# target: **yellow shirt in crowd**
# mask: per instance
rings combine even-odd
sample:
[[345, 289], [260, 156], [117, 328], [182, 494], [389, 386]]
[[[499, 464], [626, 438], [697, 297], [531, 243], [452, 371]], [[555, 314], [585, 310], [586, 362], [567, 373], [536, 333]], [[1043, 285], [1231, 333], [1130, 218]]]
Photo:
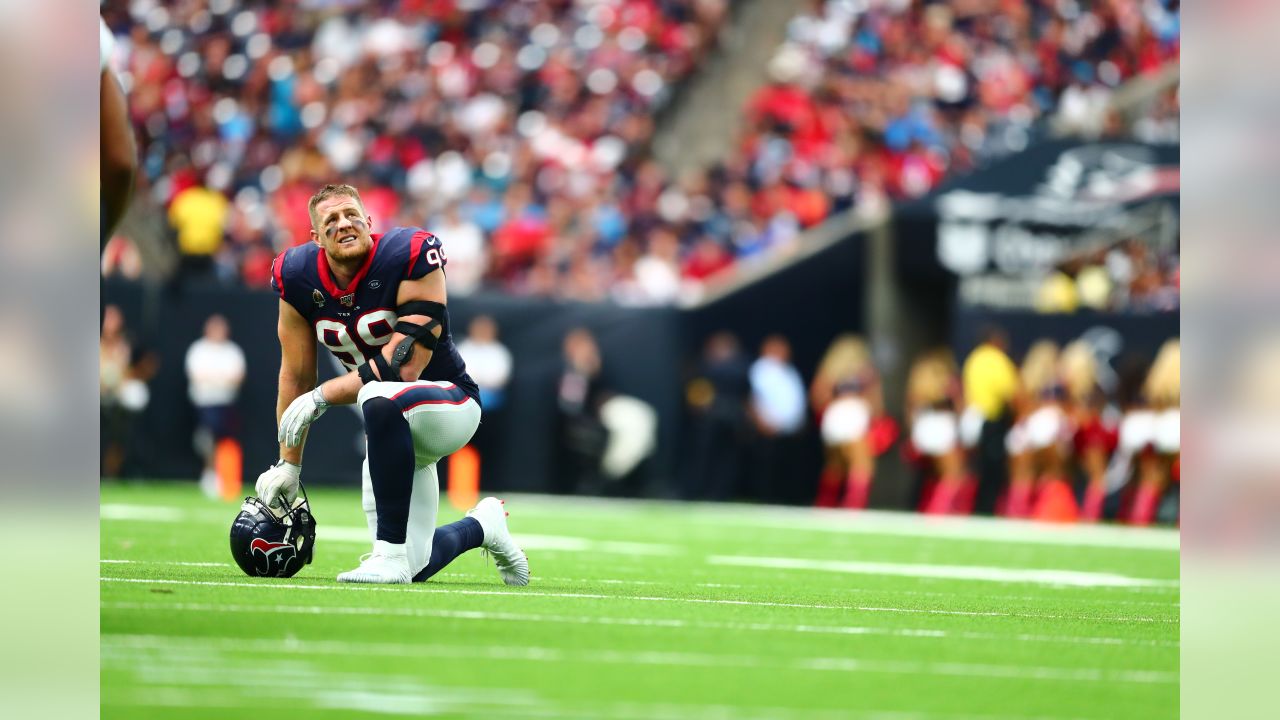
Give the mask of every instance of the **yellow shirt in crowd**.
[[222, 193], [199, 186], [193, 186], [182, 191], [172, 202], [169, 212], [170, 221], [177, 232], [179, 249], [183, 255], [213, 255], [221, 247], [225, 221], [229, 205], [228, 201]]
[[971, 352], [963, 365], [963, 385], [967, 404], [978, 408], [986, 420], [993, 421], [998, 419], [1005, 407], [1013, 400], [1018, 384], [1018, 371], [1010, 359], [1000, 348], [984, 343]]

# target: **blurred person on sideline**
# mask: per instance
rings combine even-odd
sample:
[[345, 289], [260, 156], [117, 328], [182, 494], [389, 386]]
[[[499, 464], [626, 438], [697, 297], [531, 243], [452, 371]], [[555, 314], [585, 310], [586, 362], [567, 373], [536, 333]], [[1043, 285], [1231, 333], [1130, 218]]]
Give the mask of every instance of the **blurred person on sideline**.
[[791, 345], [785, 337], [776, 334], [766, 337], [761, 346], [760, 355], [749, 368], [749, 379], [752, 393], [750, 411], [756, 435], [750, 446], [752, 485], [756, 499], [777, 502], [789, 494], [784, 486], [796, 465], [800, 438], [805, 425], [806, 397], [804, 382], [791, 361]]
[[884, 416], [882, 387], [868, 347], [862, 338], [848, 334], [835, 338], [821, 361], [810, 389], [810, 400], [817, 418], [825, 448], [826, 460], [819, 483], [815, 504], [820, 507], [866, 508], [875, 472], [875, 457], [889, 447], [896, 435], [896, 426]]
[[[469, 324], [467, 337], [458, 344], [458, 351], [467, 363], [468, 371], [479, 387], [481, 400], [487, 414], [500, 409], [505, 405], [505, 390], [512, 371], [513, 361], [509, 349], [499, 341], [497, 324], [490, 315], [478, 315]], [[454, 260], [451, 253], [450, 264]]]
[[[434, 224], [434, 229], [443, 237], [449, 238], [450, 291], [458, 295], [470, 295], [479, 289], [488, 269], [488, 251], [484, 234], [478, 225], [462, 216], [457, 203], [451, 203], [445, 207], [441, 216]], [[481, 382], [482, 394], [485, 386]], [[485, 409], [490, 408], [486, 402]]]
[[100, 408], [102, 441], [101, 477], [116, 478], [121, 476], [130, 449], [135, 421], [149, 402], [149, 392], [145, 380], [147, 363], [140, 362], [128, 335], [123, 314], [117, 306], [109, 305], [104, 308], [101, 328], [99, 360]]
[[138, 168], [137, 146], [129, 116], [125, 94], [109, 62], [115, 46], [114, 37], [100, 17], [100, 136], [101, 162], [100, 166], [101, 204], [100, 245], [105, 246], [113, 230], [125, 214], [133, 187], [134, 177]]
[[602, 361], [596, 340], [589, 330], [580, 327], [569, 331], [563, 342], [563, 364], [557, 386], [557, 421], [555, 467], [552, 476], [552, 487], [556, 493], [597, 492], [603, 487], [601, 463], [608, 442], [607, 431], [600, 417], [601, 405], [608, 396], [601, 379]]
[[[493, 318], [487, 315], [479, 315], [472, 320], [468, 327], [468, 335], [456, 346], [467, 365], [468, 371], [478, 386], [485, 417], [472, 441], [483, 460], [491, 459], [503, 432], [506, 402], [506, 389], [512, 372], [513, 362], [510, 350], [498, 340], [498, 327]], [[491, 463], [481, 462], [482, 487], [484, 474], [491, 469]], [[451, 266], [455, 256], [451, 251], [450, 260]], [[449, 274], [451, 282], [455, 275]]]
[[1072, 430], [1073, 458], [1085, 480], [1080, 507], [1080, 520], [1093, 522], [1101, 519], [1107, 491], [1107, 468], [1117, 444], [1117, 431], [1113, 409], [1109, 407], [1106, 395], [1098, 382], [1098, 360], [1093, 348], [1087, 341], [1080, 339], [1068, 344], [1063, 350], [1060, 361], [1062, 381], [1064, 385], [1069, 419]]
[[971, 510], [975, 488], [966, 464], [966, 454], [959, 438], [959, 418], [961, 402], [960, 381], [953, 356], [945, 347], [922, 353], [909, 371], [906, 389], [906, 418], [909, 430], [908, 453], [923, 474], [921, 482], [917, 484], [918, 506], [928, 514], [966, 514]]
[[225, 317], [215, 313], [206, 320], [202, 337], [193, 342], [186, 353], [184, 365], [188, 381], [189, 396], [197, 414], [197, 426], [194, 443], [205, 464], [200, 479], [201, 490], [211, 499], [222, 496], [215, 464], [215, 450], [220, 442], [227, 439], [234, 440], [238, 425], [235, 406], [239, 391], [245, 376], [246, 363], [243, 351], [230, 337], [230, 327]]
[[1017, 367], [1008, 356], [1008, 338], [1004, 331], [994, 326], [983, 330], [981, 343], [967, 356], [963, 366], [963, 386], [966, 408], [962, 421], [962, 434], [972, 435], [972, 427], [979, 426], [975, 442], [965, 442], [976, 447], [976, 467], [978, 483], [974, 510], [980, 514], [994, 514], [997, 499], [1008, 480], [1005, 438], [1012, 424], [1013, 406], [1019, 383]]
[[1136, 482], [1127, 519], [1134, 525], [1148, 525], [1156, 520], [1161, 500], [1171, 483], [1180, 477], [1180, 344], [1176, 338], [1167, 342], [1160, 348], [1142, 386], [1142, 398], [1146, 408], [1129, 413], [1121, 427], [1121, 443], [1136, 450]]
[[743, 453], [748, 424], [748, 405], [751, 395], [750, 367], [736, 337], [726, 330], [712, 335], [706, 342], [696, 377], [687, 385], [686, 398], [692, 417], [691, 430], [692, 460], [688, 467], [685, 482], [686, 499], [728, 500], [737, 493], [743, 469]]
[[638, 496], [643, 494], [644, 473], [640, 471], [645, 460], [651, 456], [657, 445], [658, 414], [652, 405], [638, 398], [619, 394], [611, 394], [601, 405], [600, 416], [607, 433], [607, 441], [601, 461], [603, 476], [607, 484], [604, 491], [609, 495]]
[[1132, 500], [1132, 480], [1138, 456], [1149, 445], [1155, 416], [1144, 397], [1144, 386], [1152, 365], [1153, 358], [1133, 353], [1124, 356], [1117, 362], [1117, 382], [1114, 400], [1119, 413], [1115, 451], [1111, 455], [1105, 475], [1105, 496], [1099, 518], [1114, 519], [1127, 514]]
[[1066, 396], [1059, 372], [1060, 349], [1052, 340], [1040, 340], [1030, 348], [1022, 364], [1020, 394], [1016, 404], [1016, 419], [1006, 438], [1010, 469], [1008, 490], [1003, 507], [1005, 516], [1024, 518], [1032, 515], [1038, 491], [1052, 482], [1065, 481], [1067, 469], [1068, 444], [1072, 436], [1072, 429], [1065, 405]]
[[179, 192], [174, 198], [169, 208], [169, 221], [177, 236], [177, 242], [180, 253], [179, 276], [183, 282], [200, 279], [212, 278], [215, 270], [214, 261], [223, 244], [224, 229], [229, 213], [230, 203], [222, 191], [229, 180], [228, 173], [223, 166], [216, 165], [207, 172], [205, 184], [195, 184]]

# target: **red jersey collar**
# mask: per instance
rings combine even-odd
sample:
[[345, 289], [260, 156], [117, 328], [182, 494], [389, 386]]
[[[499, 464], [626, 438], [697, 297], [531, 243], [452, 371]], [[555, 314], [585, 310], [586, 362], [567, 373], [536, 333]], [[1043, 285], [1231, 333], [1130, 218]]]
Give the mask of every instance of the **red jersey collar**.
[[355, 292], [360, 282], [365, 276], [370, 268], [378, 247], [382, 233], [371, 234], [372, 246], [364, 262], [352, 279], [347, 289], [339, 288], [332, 276], [326, 254], [322, 247], [317, 256], [317, 270], [322, 283], [327, 292], [336, 299]]

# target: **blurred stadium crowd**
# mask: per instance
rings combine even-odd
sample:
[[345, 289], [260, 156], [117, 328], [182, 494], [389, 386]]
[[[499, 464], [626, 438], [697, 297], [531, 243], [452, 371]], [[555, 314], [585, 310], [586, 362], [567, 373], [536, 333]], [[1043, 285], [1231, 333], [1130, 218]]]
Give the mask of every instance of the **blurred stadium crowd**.
[[[727, 0], [402, 0], [397, 2], [204, 0], [117, 0], [103, 4], [103, 17], [117, 40], [113, 61], [127, 90], [143, 158], [139, 184], [153, 206], [164, 209], [185, 277], [264, 287], [273, 255], [307, 239], [306, 199], [315, 187], [337, 176], [360, 187], [370, 213], [382, 226], [423, 225], [447, 240], [452, 292], [465, 293], [484, 285], [516, 293], [642, 305], [673, 303], [736, 264], [787, 252], [802, 231], [845, 209], [878, 215], [892, 199], [922, 195], [950, 175], [1027, 146], [1049, 124], [1097, 136], [1124, 132], [1151, 139], [1176, 138], [1178, 110], [1173, 90], [1127, 126], [1107, 103], [1114, 89], [1179, 57], [1179, 20], [1177, 0], [950, 0], [818, 0], [792, 22], [769, 66], [770, 80], [743, 109], [747, 125], [735, 154], [707, 170], [670, 178], [647, 152], [658, 113], [715, 45], [731, 9]], [[107, 273], [138, 274], [138, 251], [126, 230], [111, 240], [103, 264]]]
[[[831, 206], [816, 200], [792, 209], [803, 225], [818, 221], [831, 209], [856, 203], [861, 196], [920, 197], [949, 175], [1023, 149], [1043, 130], [1042, 119], [1059, 116], [1064, 123], [1095, 136], [1129, 133], [1118, 113], [1107, 111], [1110, 91], [1133, 77], [1157, 71], [1179, 55], [1179, 28], [1175, 2], [1114, 2], [961, 0], [941, 2], [831, 0], [813, 3], [813, 10], [791, 21], [787, 41], [771, 63], [772, 83], [758, 92], [748, 109], [752, 127], [741, 148], [753, 183], [760, 187], [818, 187]], [[1166, 101], [1141, 126], [1154, 134], [1169, 115]], [[1172, 96], [1174, 133], [1176, 139], [1176, 96]]]
[[1136, 237], [1090, 249], [1062, 260], [1043, 279], [1035, 300], [1036, 310], [1046, 313], [1070, 313], [1082, 308], [1100, 310], [1123, 309], [1138, 312], [1174, 311], [1180, 307], [1181, 256], [1178, 247], [1154, 248]]

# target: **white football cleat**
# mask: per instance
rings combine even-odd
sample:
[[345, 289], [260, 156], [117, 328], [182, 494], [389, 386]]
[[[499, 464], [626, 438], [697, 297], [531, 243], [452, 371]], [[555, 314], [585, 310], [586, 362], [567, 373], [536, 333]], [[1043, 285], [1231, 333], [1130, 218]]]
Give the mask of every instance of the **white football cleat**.
[[360, 566], [353, 570], [342, 573], [337, 576], [337, 582], [387, 584], [409, 584], [412, 580], [412, 574], [409, 565], [405, 544], [393, 544], [383, 541], [375, 541], [374, 551], [362, 557]]
[[483, 529], [484, 538], [481, 547], [493, 556], [498, 571], [505, 584], [515, 586], [527, 586], [530, 579], [527, 556], [514, 542], [508, 529], [506, 519], [507, 514], [503, 507], [503, 502], [493, 497], [487, 497], [482, 500], [471, 510], [465, 514], [477, 520]]

